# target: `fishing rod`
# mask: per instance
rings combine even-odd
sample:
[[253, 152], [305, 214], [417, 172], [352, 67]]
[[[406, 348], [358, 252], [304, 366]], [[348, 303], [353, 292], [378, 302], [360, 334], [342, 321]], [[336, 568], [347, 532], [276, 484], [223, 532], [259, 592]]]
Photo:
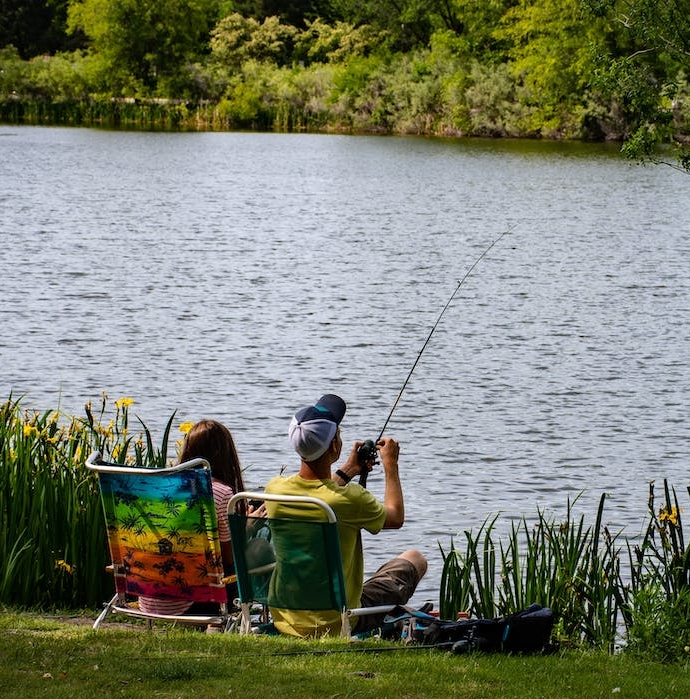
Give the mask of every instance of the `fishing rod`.
[[437, 318], [419, 352], [399, 392], [385, 421], [376, 441], [367, 440], [358, 448], [358, 459], [361, 469], [359, 480], [360, 485], [366, 487], [368, 472], [367, 463], [372, 461], [377, 455], [376, 444], [380, 441], [404, 391], [414, 371], [442, 318], [459, 290], [475, 268], [479, 263], [502, 238], [514, 230], [516, 223], [503, 232], [487, 246], [459, 281], [456, 287]]

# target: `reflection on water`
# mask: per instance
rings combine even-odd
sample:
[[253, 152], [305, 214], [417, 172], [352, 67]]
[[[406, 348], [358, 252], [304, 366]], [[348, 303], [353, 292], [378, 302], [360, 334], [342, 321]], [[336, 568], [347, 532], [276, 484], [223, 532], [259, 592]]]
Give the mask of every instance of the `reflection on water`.
[[[490, 242], [514, 225], [460, 288], [422, 356], [385, 432], [399, 439], [408, 518], [404, 529], [366, 538], [369, 570], [407, 546], [420, 546], [431, 558], [429, 579], [417, 596], [435, 598], [441, 567], [438, 545], [500, 510], [499, 528], [542, 507], [560, 516], [581, 491], [575, 510], [593, 514], [602, 491], [610, 493], [607, 522], [634, 537], [644, 522], [648, 481], [667, 478], [684, 493], [690, 448], [688, 420], [690, 309], [687, 179], [667, 168], [640, 168], [621, 160], [610, 147], [538, 143], [299, 135], [118, 133], [108, 131], [0, 127], [0, 238], [4, 271], [0, 283], [0, 388], [4, 396], [26, 394], [25, 406], [80, 414], [86, 400], [132, 395], [137, 413], [155, 432], [176, 409], [180, 422], [211, 415], [226, 422], [235, 435], [250, 485], [260, 486], [283, 467], [296, 468], [285, 434], [292, 411], [324, 392], [338, 392], [350, 403], [343, 429], [345, 442], [376, 437], [438, 314], [465, 273]], [[383, 478], [373, 474], [368, 486], [380, 495]]]

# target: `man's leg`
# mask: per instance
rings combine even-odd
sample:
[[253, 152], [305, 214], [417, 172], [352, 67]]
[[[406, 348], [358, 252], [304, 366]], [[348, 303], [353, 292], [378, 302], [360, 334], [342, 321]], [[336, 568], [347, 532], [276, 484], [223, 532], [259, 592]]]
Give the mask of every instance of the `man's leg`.
[[[414, 550], [409, 550], [386, 563], [370, 578], [364, 582], [362, 597], [362, 607], [371, 607], [383, 605], [404, 605], [409, 600], [427, 569], [427, 561], [421, 552]], [[385, 614], [367, 615], [360, 618], [357, 623], [356, 632], [381, 627]]]
[[420, 551], [412, 549], [413, 550], [408, 550], [401, 554], [400, 557], [411, 562], [416, 568], [418, 576], [418, 581], [426, 574], [427, 568], [427, 561], [423, 554]]

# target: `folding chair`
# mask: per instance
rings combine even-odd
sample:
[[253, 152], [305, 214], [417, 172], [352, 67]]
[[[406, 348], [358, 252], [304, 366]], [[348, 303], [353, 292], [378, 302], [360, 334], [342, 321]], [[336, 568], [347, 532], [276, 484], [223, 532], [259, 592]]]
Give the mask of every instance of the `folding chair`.
[[[103, 462], [100, 453], [94, 453], [87, 459], [86, 466], [98, 474], [116, 592], [92, 626], [96, 630], [110, 612], [144, 619], [215, 626], [227, 631], [233, 620], [228, 610], [228, 596], [225, 583], [209, 463], [202, 459], [196, 459], [168, 468], [136, 468]], [[135, 601], [140, 595], [167, 601], [178, 600], [212, 604], [204, 605], [214, 611], [209, 614], [156, 614], [140, 611]]]
[[[317, 611], [333, 610], [340, 614], [340, 634], [344, 639], [352, 636], [352, 618], [372, 614], [382, 614], [392, 610], [394, 605], [365, 608], [349, 608], [347, 603], [337, 520], [333, 510], [326, 502], [313, 497], [280, 495], [245, 491], [235, 494], [228, 504], [228, 513], [241, 612], [240, 633], [252, 632], [251, 608], [257, 604], [270, 608]], [[290, 506], [290, 516], [258, 520], [236, 512], [236, 504], [242, 500], [254, 500], [278, 502]]]

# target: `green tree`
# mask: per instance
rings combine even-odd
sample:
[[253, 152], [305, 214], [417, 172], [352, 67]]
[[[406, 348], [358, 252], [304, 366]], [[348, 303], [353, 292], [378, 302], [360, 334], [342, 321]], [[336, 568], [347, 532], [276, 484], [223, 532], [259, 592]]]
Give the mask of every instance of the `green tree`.
[[312, 21], [318, 18], [328, 22], [339, 17], [330, 0], [235, 0], [232, 4], [235, 11], [246, 17], [250, 17], [261, 21], [272, 16], [278, 17], [284, 23], [303, 28], [307, 25], [307, 21]]
[[341, 63], [346, 62], [355, 57], [365, 56], [375, 51], [384, 43], [387, 33], [377, 31], [368, 25], [355, 26], [349, 23], [340, 21], [330, 24], [318, 19], [312, 22], [307, 22], [307, 28], [298, 35], [295, 48], [296, 56], [304, 63]]
[[420, 0], [333, 0], [341, 18], [356, 25], [367, 24], [390, 33], [397, 50], [408, 51], [415, 47], [428, 47], [431, 36], [436, 32], [445, 30], [463, 39], [458, 44], [458, 50], [482, 52], [496, 49], [496, 40], [492, 32], [504, 12], [514, 4], [513, 0]]
[[454, 0], [452, 4], [454, 20], [446, 20], [447, 28], [457, 34], [456, 50], [463, 55], [479, 61], [484, 61], [492, 63], [504, 62], [506, 57], [504, 43], [496, 32], [503, 16], [515, 4], [513, 0], [486, 0], [482, 3], [475, 0]]
[[83, 37], [77, 36], [68, 36], [66, 28], [67, 8], [69, 0], [25, 0], [20, 3], [15, 0], [0, 0], [0, 47], [12, 45], [16, 47], [21, 57], [26, 59], [45, 54], [53, 54], [57, 52], [77, 48], [82, 45]]
[[[690, 0], [582, 0], [583, 6], [594, 15], [606, 18], [616, 24], [627, 39], [626, 52], [610, 52], [600, 55], [601, 67], [598, 73], [598, 86], [615, 100], [625, 114], [630, 125], [623, 149], [629, 157], [643, 161], [664, 162], [690, 173], [689, 124], [690, 114], [688, 80], [690, 73]], [[659, 144], [675, 142], [677, 159], [675, 165], [659, 157]]]
[[281, 66], [291, 62], [292, 50], [298, 31], [294, 26], [282, 23], [276, 16], [266, 18], [263, 22], [251, 17], [246, 17], [238, 13], [232, 13], [221, 20], [212, 31], [210, 43], [212, 60], [232, 70], [239, 70], [247, 60], [268, 61]]
[[405, 51], [417, 46], [425, 46], [434, 30], [434, 20], [439, 19], [435, 16], [434, 7], [438, 4], [438, 0], [431, 0], [425, 3], [421, 0], [334, 0], [340, 18], [356, 26], [367, 24], [378, 30], [385, 30], [390, 34], [395, 49]]
[[530, 123], [524, 125], [528, 133], [551, 136], [580, 137], [587, 108], [586, 99], [595, 68], [593, 46], [604, 46], [607, 40], [606, 22], [594, 17], [584, 18], [579, 0], [521, 0], [506, 12], [494, 34], [505, 42], [510, 71], [517, 83], [525, 88], [525, 98], [531, 109]]
[[90, 39], [92, 50], [98, 55], [105, 73], [109, 75], [114, 88], [124, 91], [137, 88], [146, 94], [168, 92], [172, 94], [180, 88], [180, 82], [185, 74], [185, 68], [207, 51], [209, 32], [217, 20], [221, 5], [219, 0], [74, 0], [69, 8], [68, 25], [71, 30], [82, 29]]

